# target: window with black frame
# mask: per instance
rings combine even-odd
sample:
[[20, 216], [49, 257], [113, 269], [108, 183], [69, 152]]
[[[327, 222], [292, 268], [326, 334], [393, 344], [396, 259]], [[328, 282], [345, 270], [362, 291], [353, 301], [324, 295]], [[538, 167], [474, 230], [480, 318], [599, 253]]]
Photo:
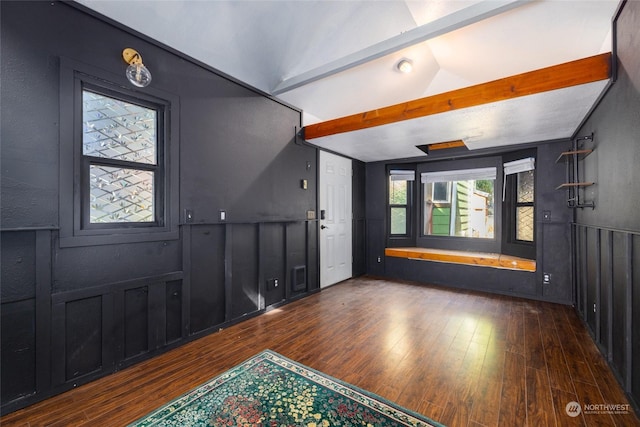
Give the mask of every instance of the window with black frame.
[[162, 226], [164, 221], [163, 137], [164, 107], [96, 86], [82, 85], [82, 148], [81, 167], [82, 179], [81, 200], [82, 229]]
[[503, 235], [504, 241], [503, 249], [505, 253], [535, 259], [535, 158], [527, 157], [504, 163], [503, 168], [505, 176], [504, 195], [504, 231]]
[[390, 237], [408, 237], [411, 233], [411, 218], [413, 186], [415, 179], [415, 171], [411, 170], [399, 170], [391, 169], [389, 173], [388, 198], [388, 209], [389, 227], [388, 232]]

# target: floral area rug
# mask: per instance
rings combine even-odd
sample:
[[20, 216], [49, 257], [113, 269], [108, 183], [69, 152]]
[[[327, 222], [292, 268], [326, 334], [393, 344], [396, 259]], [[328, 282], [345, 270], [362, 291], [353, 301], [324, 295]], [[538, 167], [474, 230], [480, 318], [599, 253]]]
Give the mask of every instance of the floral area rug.
[[267, 350], [250, 359], [162, 407], [130, 425], [130, 427], [163, 426], [252, 426], [282, 427], [297, 426], [309, 427], [352, 426], [378, 427], [389, 426], [443, 426], [425, 417], [402, 408], [380, 397], [292, 361], [274, 352]]

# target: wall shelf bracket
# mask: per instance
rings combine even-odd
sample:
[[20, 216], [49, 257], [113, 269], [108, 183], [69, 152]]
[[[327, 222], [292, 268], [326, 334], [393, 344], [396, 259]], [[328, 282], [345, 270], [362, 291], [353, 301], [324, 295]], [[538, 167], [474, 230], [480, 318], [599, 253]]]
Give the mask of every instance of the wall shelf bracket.
[[571, 148], [567, 151], [562, 152], [556, 160], [556, 163], [564, 162], [566, 171], [565, 176], [565, 182], [555, 189], [565, 189], [567, 192], [567, 206], [570, 208], [588, 208], [595, 209], [595, 205], [594, 201], [588, 201], [584, 200], [584, 189], [595, 184], [595, 182], [589, 181], [582, 179], [584, 173], [582, 170], [582, 161], [594, 151], [594, 148], [585, 148], [588, 145], [593, 147], [594, 135], [592, 132], [590, 135], [579, 137], [573, 139]]

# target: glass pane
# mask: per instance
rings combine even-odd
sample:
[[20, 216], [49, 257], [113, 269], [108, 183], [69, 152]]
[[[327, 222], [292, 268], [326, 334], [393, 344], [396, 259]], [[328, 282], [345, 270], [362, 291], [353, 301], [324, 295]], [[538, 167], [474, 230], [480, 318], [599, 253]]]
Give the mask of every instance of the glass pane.
[[83, 155], [151, 164], [157, 164], [156, 146], [157, 142], [156, 135], [157, 111], [144, 107], [84, 90], [83, 95]]
[[390, 180], [389, 195], [389, 204], [396, 204], [407, 205], [407, 181], [403, 180], [393, 181]]
[[406, 208], [402, 207], [392, 207], [391, 210], [391, 234], [399, 235], [403, 235], [407, 234], [407, 227]]
[[534, 241], [534, 208], [531, 206], [527, 206], [525, 207], [516, 207], [516, 239], [524, 241]]
[[433, 202], [449, 202], [450, 198], [450, 190], [449, 192], [450, 187], [448, 182], [436, 182], [432, 184], [433, 186]]
[[534, 202], [534, 172], [532, 169], [531, 171], [521, 172], [517, 174], [517, 203], [530, 203]]
[[467, 180], [436, 183], [428, 183], [424, 185], [424, 235], [430, 235], [466, 237], [475, 238], [494, 238], [494, 180]]
[[154, 222], [154, 172], [105, 166], [90, 165], [90, 223]]

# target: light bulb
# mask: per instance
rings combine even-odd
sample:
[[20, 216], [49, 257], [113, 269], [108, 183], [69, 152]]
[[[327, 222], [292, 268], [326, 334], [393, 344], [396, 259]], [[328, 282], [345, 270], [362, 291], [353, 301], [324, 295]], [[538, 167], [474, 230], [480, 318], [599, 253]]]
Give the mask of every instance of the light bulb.
[[152, 79], [151, 73], [149, 71], [142, 63], [133, 63], [127, 67], [126, 71], [126, 75], [129, 81], [134, 85], [138, 87], [145, 87], [149, 85]]
[[397, 63], [397, 68], [400, 72], [405, 73], [410, 73], [412, 70], [413, 66], [411, 62], [408, 60], [404, 59]]

